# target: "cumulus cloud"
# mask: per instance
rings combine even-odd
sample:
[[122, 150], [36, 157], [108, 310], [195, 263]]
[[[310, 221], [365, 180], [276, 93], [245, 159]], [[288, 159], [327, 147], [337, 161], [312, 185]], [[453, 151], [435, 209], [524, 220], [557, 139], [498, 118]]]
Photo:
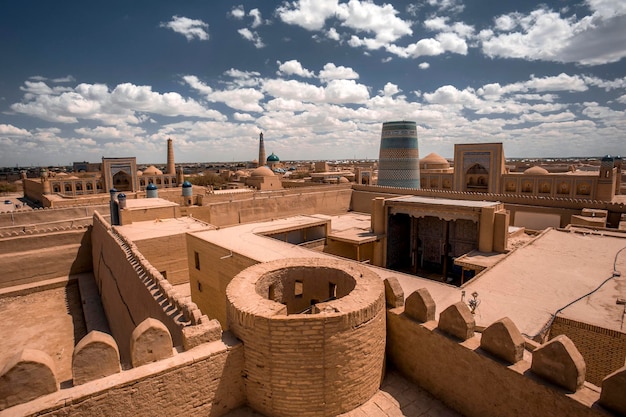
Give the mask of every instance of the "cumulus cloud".
[[209, 25], [201, 20], [193, 19], [175, 15], [170, 22], [162, 22], [159, 26], [173, 30], [174, 32], [182, 34], [189, 41], [196, 39], [201, 40], [209, 40], [209, 33], [204, 29], [208, 29]]
[[229, 14], [234, 18], [240, 20], [244, 18], [245, 16], [245, 10], [243, 5], [237, 5], [232, 8]]
[[252, 25], [251, 23], [252, 28], [255, 28], [263, 24], [264, 22], [261, 16], [261, 12], [256, 8], [251, 10], [250, 10], [249, 14], [253, 19]]
[[247, 28], [243, 28], [238, 30], [238, 33], [245, 39], [253, 43], [256, 48], [259, 49], [264, 47], [265, 45], [262, 40], [260, 36], [257, 32], [254, 32]]
[[22, 129], [9, 124], [0, 124], [0, 135], [5, 136], [30, 136], [31, 134], [28, 130]]
[[326, 33], [326, 37], [333, 40], [338, 41], [340, 41], [341, 38], [339, 34], [335, 28], [333, 27], [331, 27]]
[[10, 108], [15, 112], [36, 117], [53, 122], [68, 123], [77, 123], [79, 119], [98, 120], [107, 124], [129, 123], [134, 124], [139, 123], [143, 120], [140, 114], [149, 113], [172, 117], [177, 116], [191, 116], [195, 117], [223, 119], [225, 117], [217, 111], [205, 108], [193, 99], [187, 99], [175, 92], [162, 93], [154, 92], [150, 86], [139, 86], [129, 83], [118, 84], [112, 91], [105, 84], [80, 84], [70, 91], [57, 93], [53, 90], [46, 91], [46, 86], [37, 85], [38, 95], [32, 95], [33, 85], [26, 84], [27, 91], [22, 102], [13, 104]]
[[208, 100], [216, 102], [222, 102], [233, 109], [245, 111], [260, 112], [264, 109], [259, 105], [259, 101], [264, 98], [263, 93], [255, 89], [247, 88], [238, 88], [240, 89], [218, 91], [214, 91], [206, 96]]
[[623, 2], [608, 0], [588, 0], [588, 4], [593, 14], [579, 19], [574, 15], [564, 17], [560, 13], [544, 7], [539, 8], [526, 15], [518, 12], [497, 16], [494, 20], [494, 29], [484, 29], [478, 35], [483, 53], [490, 57], [515, 58], [561, 62], [573, 62], [585, 65], [599, 65], [618, 61], [626, 56], [626, 42], [606, 42], [606, 38], [622, 39], [626, 38], [626, 8]]
[[423, 62], [418, 65], [418, 67], [421, 69], [428, 69], [430, 66], [431, 65], [427, 62]]
[[296, 0], [298, 1], [288, 2], [277, 8], [276, 12], [282, 21], [288, 24], [297, 25], [309, 30], [321, 30], [324, 26], [326, 19], [332, 16], [337, 12], [338, 0]]
[[296, 75], [305, 78], [310, 78], [315, 76], [314, 73], [302, 67], [302, 65], [299, 61], [295, 60], [290, 60], [283, 63], [276, 61], [279, 66], [278, 75]]
[[351, 68], [342, 66], [337, 66], [333, 63], [327, 63], [319, 73], [319, 77], [322, 81], [326, 82], [330, 80], [339, 79], [359, 79], [359, 74]]

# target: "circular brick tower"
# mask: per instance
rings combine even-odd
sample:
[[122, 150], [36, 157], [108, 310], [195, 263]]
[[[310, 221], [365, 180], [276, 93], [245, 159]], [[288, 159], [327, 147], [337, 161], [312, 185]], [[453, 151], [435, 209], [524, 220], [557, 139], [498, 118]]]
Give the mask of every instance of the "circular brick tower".
[[396, 121], [383, 123], [379, 156], [378, 185], [385, 186], [405, 188], [420, 188], [420, 176], [418, 143], [416, 123], [409, 121]]
[[267, 416], [336, 416], [360, 406], [377, 392], [382, 377], [386, 335], [384, 284], [377, 274], [361, 265], [339, 260], [315, 259], [306, 258], [277, 260], [252, 266], [239, 273], [226, 288], [228, 327], [243, 342], [245, 359], [244, 370], [247, 399], [251, 407]]

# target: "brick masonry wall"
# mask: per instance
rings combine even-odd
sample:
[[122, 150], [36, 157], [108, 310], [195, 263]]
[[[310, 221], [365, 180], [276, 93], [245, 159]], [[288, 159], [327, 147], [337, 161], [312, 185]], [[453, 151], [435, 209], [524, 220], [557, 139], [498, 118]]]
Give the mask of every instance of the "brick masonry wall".
[[106, 224], [100, 221], [95, 215], [92, 233], [92, 244], [93, 270], [107, 318], [111, 328], [112, 334], [118, 345], [122, 362], [127, 365], [130, 361], [129, 350], [132, 331], [144, 320], [149, 317], [155, 318], [165, 324], [171, 334], [174, 346], [182, 346], [182, 324], [175, 321], [171, 315], [165, 312], [162, 305], [165, 301], [157, 298], [143, 283], [130, 263], [120, 245], [113, 237]]
[[[362, 267], [363, 274], [350, 294], [336, 300], [316, 305], [322, 312], [315, 314], [286, 314], [285, 305], [253, 295], [254, 284], [246, 279], [264, 268], [281, 268], [276, 266], [283, 261], [276, 261], [270, 267], [268, 263], [255, 266], [244, 271], [233, 280], [228, 289], [228, 317], [232, 332], [244, 342], [245, 358], [244, 373], [248, 403], [259, 412], [269, 416], [334, 416], [353, 409], [370, 399], [378, 390], [382, 376], [385, 347], [385, 301], [383, 287], [379, 277]], [[325, 306], [330, 307], [332, 312], [324, 312]], [[308, 260], [313, 264], [318, 260]], [[251, 274], [242, 279], [243, 274]]]
[[44, 280], [86, 272], [92, 269], [90, 229], [85, 228], [78, 230], [63, 231], [27, 236], [11, 237], [0, 239], [0, 288], [5, 288], [13, 286], [38, 282]]
[[243, 365], [243, 346], [234, 340], [226, 343], [218, 342], [203, 345], [189, 351], [178, 354], [171, 358], [126, 371], [89, 383], [70, 388], [0, 412], [0, 416], [36, 416], [55, 417], [78, 416], [86, 417], [115, 416], [178, 416], [193, 417], [220, 416], [245, 404], [245, 397], [241, 373]]
[[574, 343], [580, 352], [584, 359], [586, 364], [586, 380], [596, 385], [600, 386], [603, 378], [609, 374], [624, 366], [626, 358], [626, 334], [592, 325], [568, 319], [561, 317], [557, 317], [552, 324], [550, 331], [550, 339], [562, 334], [568, 336]]
[[135, 244], [143, 256], [161, 273], [166, 272], [165, 276], [172, 285], [176, 285], [189, 282], [188, 264], [185, 233], [173, 235], [149, 239], [135, 240]]
[[524, 360], [508, 366], [490, 356], [479, 348], [479, 339], [475, 336], [462, 343], [439, 332], [435, 321], [420, 324], [405, 316], [403, 307], [387, 311], [387, 357], [403, 374], [455, 410], [468, 417], [480, 417], [496, 415], [500, 417], [535, 416], [608, 416], [608, 413], [592, 405], [600, 398], [598, 393], [585, 387], [573, 394], [567, 394], [562, 390], [529, 374], [530, 363]]

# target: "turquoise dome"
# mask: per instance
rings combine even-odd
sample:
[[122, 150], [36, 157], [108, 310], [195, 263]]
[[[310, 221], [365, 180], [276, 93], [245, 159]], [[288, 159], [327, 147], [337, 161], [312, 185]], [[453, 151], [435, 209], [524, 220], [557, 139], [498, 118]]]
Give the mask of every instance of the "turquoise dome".
[[279, 162], [280, 160], [278, 156], [273, 153], [267, 157], [267, 162]]
[[150, 183], [146, 186], [146, 190], [157, 190], [157, 186], [152, 183]]
[[188, 181], [184, 181], [182, 185], [183, 188], [188, 188], [192, 187], [192, 184]]

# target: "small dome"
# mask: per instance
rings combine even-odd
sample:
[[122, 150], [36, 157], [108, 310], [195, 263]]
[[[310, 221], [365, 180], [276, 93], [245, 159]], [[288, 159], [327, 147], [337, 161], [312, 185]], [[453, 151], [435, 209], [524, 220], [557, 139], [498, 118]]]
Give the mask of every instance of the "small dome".
[[545, 169], [539, 166], [534, 166], [529, 168], [524, 171], [524, 174], [533, 175], [547, 175], [549, 172]]
[[119, 198], [117, 199], [126, 199], [126, 194], [122, 193], [119, 193], [117, 197]]
[[155, 186], [153, 183], [150, 183], [146, 186], [146, 190], [157, 190], [156, 184]]
[[272, 170], [265, 166], [264, 166], [256, 168], [252, 171], [251, 176], [254, 177], [271, 177], [276, 175], [272, 172]]
[[191, 188], [192, 186], [192, 184], [188, 181], [184, 181], [182, 185], [183, 188]]
[[245, 176], [246, 176], [246, 173], [245, 172], [241, 170], [237, 170], [235, 173], [235, 175], [240, 177]]
[[446, 159], [435, 153], [431, 153], [419, 160], [420, 169], [446, 169], [450, 167], [449, 163]]
[[138, 177], [143, 175], [143, 172], [139, 170], [138, 169], [137, 174]]
[[151, 167], [146, 168], [143, 172], [144, 175], [163, 175], [162, 171], [158, 169], [153, 165], [149, 166]]
[[342, 176], [342, 177], [339, 178], [339, 183], [348, 183], [350, 182], [347, 178]]
[[279, 162], [280, 160], [278, 156], [273, 153], [267, 157], [267, 162]]

